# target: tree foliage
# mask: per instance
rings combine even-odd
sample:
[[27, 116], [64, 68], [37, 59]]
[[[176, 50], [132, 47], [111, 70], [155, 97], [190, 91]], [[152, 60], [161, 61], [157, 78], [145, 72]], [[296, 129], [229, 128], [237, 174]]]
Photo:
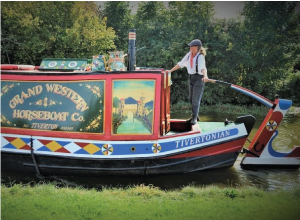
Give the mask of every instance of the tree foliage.
[[115, 44], [117, 49], [122, 51], [126, 51], [128, 47], [128, 30], [132, 28], [134, 28], [133, 23], [133, 18], [129, 4], [129, 2], [119, 1], [107, 1], [104, 5], [103, 16], [105, 16], [107, 20], [107, 26], [112, 28], [115, 30], [116, 34]]
[[244, 85], [248, 86], [255, 91], [270, 97], [274, 97], [280, 81], [286, 79], [298, 60], [299, 56], [300, 26], [300, 15], [296, 16], [295, 13], [295, 9], [296, 3], [292, 2], [246, 2], [244, 7], [243, 14], [245, 16], [244, 25], [241, 31], [244, 38], [241, 42], [245, 51], [249, 54], [249, 62], [244, 64], [242, 70], [244, 73], [241, 77], [240, 82]]
[[[295, 13], [296, 2], [246, 2], [240, 18], [227, 20], [214, 18], [214, 6], [212, 2], [204, 2], [198, 1], [170, 2], [167, 8], [163, 2], [150, 1], [139, 2], [136, 14], [131, 13], [129, 2], [119, 2], [105, 2], [103, 9], [93, 2], [2, 2], [1, 15], [1, 62], [38, 65], [43, 57], [62, 57], [71, 58], [90, 57], [96, 54], [104, 54], [112, 50], [127, 50], [128, 40], [128, 29], [135, 28], [137, 33], [136, 48], [141, 50], [137, 51], [137, 66], [156, 67], [169, 69], [176, 65], [189, 50], [187, 44], [194, 39], [200, 39], [207, 50], [206, 62], [209, 77], [239, 85], [259, 93], [272, 100], [275, 94], [279, 94], [285, 98], [291, 98], [296, 101], [300, 99], [299, 89], [296, 85], [299, 81], [299, 76], [295, 72], [295, 68], [299, 68], [300, 53], [300, 14]], [[219, 85], [207, 84], [202, 101], [206, 104], [231, 103], [252, 104], [253, 100], [244, 95]], [[172, 103], [188, 101], [188, 77], [187, 72], [184, 68], [172, 73], [172, 92], [171, 99]]]
[[158, 67], [164, 67], [164, 62], [169, 53], [166, 49], [167, 49], [166, 45], [169, 44], [166, 19], [166, 9], [162, 2], [140, 2], [135, 18], [135, 25], [137, 34], [136, 47], [139, 48], [145, 48], [137, 51], [137, 66]]
[[[247, 2], [243, 11], [243, 18], [227, 20], [214, 18], [214, 10], [212, 2], [170, 2], [167, 10], [161, 2], [142, 2], [139, 6], [135, 20], [137, 29], [137, 45], [141, 47], [146, 45], [148, 49], [139, 56], [138, 66], [157, 66], [171, 69], [189, 50], [187, 45], [191, 40], [199, 38], [207, 49], [206, 63], [207, 63], [209, 77], [237, 84], [257, 92], [273, 100], [276, 93], [283, 89], [281, 81], [285, 79], [292, 72], [295, 65], [299, 60], [299, 39], [300, 35], [299, 16], [295, 14], [295, 2]], [[230, 103], [253, 104], [253, 99], [224, 87], [207, 84], [203, 98], [203, 102], [207, 104], [224, 103]], [[172, 73], [172, 103], [183, 101], [188, 102], [188, 93], [187, 74], [184, 68]]]
[[100, 19], [99, 11], [94, 3], [90, 2], [3, 2], [1, 9], [1, 19], [2, 23], [1, 28], [1, 62], [4, 63], [28, 64], [39, 65], [41, 59], [47, 57], [56, 58], [60, 57], [71, 58], [91, 57], [93, 55], [106, 53], [107, 51], [115, 48], [114, 42], [115, 34], [113, 29], [107, 28], [105, 19]]

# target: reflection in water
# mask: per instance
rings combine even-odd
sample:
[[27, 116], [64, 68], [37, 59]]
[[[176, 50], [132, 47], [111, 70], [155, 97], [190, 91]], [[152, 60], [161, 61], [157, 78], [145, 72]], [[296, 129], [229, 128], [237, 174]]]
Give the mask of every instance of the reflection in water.
[[[102, 188], [102, 186], [113, 187], [123, 187], [143, 184], [147, 185], [151, 184], [164, 189], [178, 189], [188, 185], [203, 186], [214, 185], [222, 187], [255, 186], [267, 190], [273, 190], [281, 188], [286, 189], [292, 188], [300, 184], [300, 173], [299, 169], [293, 170], [286, 170], [274, 169], [270, 170], [266, 169], [260, 169], [246, 170], [241, 168], [240, 163], [244, 155], [240, 155], [233, 167], [211, 170], [185, 174], [143, 177], [116, 177], [112, 176], [88, 177], [80, 178], [72, 176], [54, 176], [49, 179], [51, 181], [55, 180], [70, 185], [98, 188]], [[300, 118], [286, 117], [279, 126], [279, 136], [274, 140], [273, 145], [275, 150], [282, 152], [290, 151], [295, 146], [299, 146]], [[34, 175], [6, 173], [2, 173], [1, 182], [4, 183], [9, 184], [13, 182], [20, 183], [28, 183], [31, 181], [40, 181]], [[213, 121], [218, 122], [223, 121], [227, 118], [234, 121], [237, 116], [235, 115], [231, 115], [224, 117], [221, 115], [212, 115], [206, 114], [201, 117], [201, 121]], [[256, 124], [250, 135], [249, 140], [252, 140], [263, 118], [257, 118]], [[179, 118], [186, 119], [190, 117], [190, 114], [172, 114], [172, 118]], [[246, 143], [246, 148], [250, 143]]]

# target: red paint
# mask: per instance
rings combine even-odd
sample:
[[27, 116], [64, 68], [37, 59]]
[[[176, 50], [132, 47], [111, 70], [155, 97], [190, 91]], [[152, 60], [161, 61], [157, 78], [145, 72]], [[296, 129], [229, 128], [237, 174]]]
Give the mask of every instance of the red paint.
[[1, 70], [35, 70], [36, 68], [35, 66], [31, 65], [25, 65], [9, 64], [1, 64]]
[[[1, 127], [1, 132], [4, 133], [22, 135], [39, 136], [48, 137], [69, 138], [76, 139], [101, 140], [112, 141], [146, 140], [157, 140], [159, 135], [160, 121], [160, 104], [162, 73], [149, 73], [148, 74], [146, 70], [144, 73], [127, 74], [117, 73], [112, 73], [97, 75], [52, 75], [7, 75], [5, 74], [1, 76], [3, 80], [26, 81], [63, 81], [61, 82], [70, 81], [101, 80], [105, 80], [105, 101], [104, 124], [104, 134], [97, 134], [74, 132], [75, 133], [68, 132], [56, 131], [38, 130], [19, 128], [13, 128]], [[111, 121], [112, 115], [112, 84], [113, 80], [119, 80], [121, 79], [151, 79], [156, 81], [155, 85], [156, 85], [154, 105], [155, 108], [153, 126], [153, 134], [149, 135], [112, 135], [112, 125]], [[61, 72], [57, 72], [58, 74], [62, 74]], [[12, 71], [12, 74], [15, 72], [17, 71]]]
[[[278, 111], [274, 112], [274, 109], [270, 109], [268, 113], [260, 127], [256, 133], [255, 136], [251, 142], [250, 147], [249, 145], [249, 150], [258, 155], [262, 155], [261, 154], [269, 141], [271, 138], [276, 129], [272, 130], [274, 131], [269, 131], [266, 127], [267, 123], [270, 121], [276, 121], [278, 127], [283, 117], [282, 113]], [[246, 157], [255, 157], [254, 155], [248, 153], [247, 152]], [[276, 104], [280, 103], [279, 102], [278, 98], [274, 103]], [[263, 146], [264, 144], [264, 148]]]
[[44, 145], [46, 145], [50, 143], [51, 142], [53, 141], [51, 140], [39, 140], [39, 142], [40, 142]]
[[59, 149], [54, 152], [66, 153], [70, 153], [68, 150], [62, 147], [62, 148]]
[[12, 65], [14, 64], [10, 65], [6, 64], [1, 64], [1, 70], [17, 70], [18, 69], [18, 65]]
[[28, 145], [26, 145], [20, 148], [18, 149], [25, 150], [31, 150], [31, 147]]
[[294, 147], [296, 148], [293, 148], [292, 152], [288, 155], [285, 157], [296, 157], [300, 158], [300, 148], [298, 147]]
[[4, 137], [7, 141], [11, 143], [13, 141], [18, 138], [16, 137]]
[[273, 102], [266, 98], [252, 91], [242, 87], [236, 85], [232, 85], [232, 87], [235, 87], [248, 92], [257, 96], [261, 98], [262, 99], [263, 99], [271, 104], [275, 104]]
[[87, 143], [75, 142], [75, 144], [81, 147], [82, 148], [83, 148], [89, 144], [91, 143]]

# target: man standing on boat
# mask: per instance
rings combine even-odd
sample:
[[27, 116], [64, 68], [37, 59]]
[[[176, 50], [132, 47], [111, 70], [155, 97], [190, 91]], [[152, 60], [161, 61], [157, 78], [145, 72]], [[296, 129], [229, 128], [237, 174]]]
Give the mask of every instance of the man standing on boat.
[[188, 52], [180, 62], [170, 70], [165, 71], [168, 73], [175, 71], [180, 68], [187, 67], [188, 72], [189, 76], [189, 99], [192, 106], [192, 117], [189, 122], [194, 126], [199, 120], [198, 113], [200, 108], [200, 104], [204, 89], [205, 83], [209, 80], [207, 75], [207, 71], [205, 62], [205, 58], [206, 52], [202, 45], [201, 41], [199, 39], [195, 39], [188, 44], [190, 48], [190, 52]]

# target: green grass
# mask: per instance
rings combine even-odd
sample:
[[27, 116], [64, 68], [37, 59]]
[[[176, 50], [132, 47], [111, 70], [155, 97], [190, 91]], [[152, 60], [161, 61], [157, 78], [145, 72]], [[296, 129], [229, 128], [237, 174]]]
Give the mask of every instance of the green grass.
[[1, 192], [1, 219], [18, 219], [27, 220], [40, 219], [44, 220], [49, 219], [137, 219], [182, 219], [186, 220], [195, 219], [251, 219], [255, 220], [264, 219], [280, 219], [291, 220], [298, 219], [300, 215], [300, 188], [287, 191], [278, 190], [269, 192], [256, 188], [221, 188], [213, 186], [203, 188], [192, 186], [185, 187], [180, 190], [164, 191], [156, 187], [143, 185], [125, 188], [103, 188], [101, 192], [94, 189], [72, 188], [67, 186], [59, 188], [53, 183], [49, 184], [38, 184], [33, 187], [28, 185], [14, 185], [10, 187], [2, 185]]
[[[238, 114], [250, 114], [260, 116], [265, 116], [267, 113], [269, 109], [265, 106], [258, 106], [254, 105], [250, 106], [240, 105], [222, 104], [212, 105], [205, 105], [201, 104], [201, 113], [217, 113]], [[175, 103], [177, 104], [172, 105], [171, 110], [176, 112], [177, 111], [190, 111], [191, 107], [189, 103], [181, 102]]]

